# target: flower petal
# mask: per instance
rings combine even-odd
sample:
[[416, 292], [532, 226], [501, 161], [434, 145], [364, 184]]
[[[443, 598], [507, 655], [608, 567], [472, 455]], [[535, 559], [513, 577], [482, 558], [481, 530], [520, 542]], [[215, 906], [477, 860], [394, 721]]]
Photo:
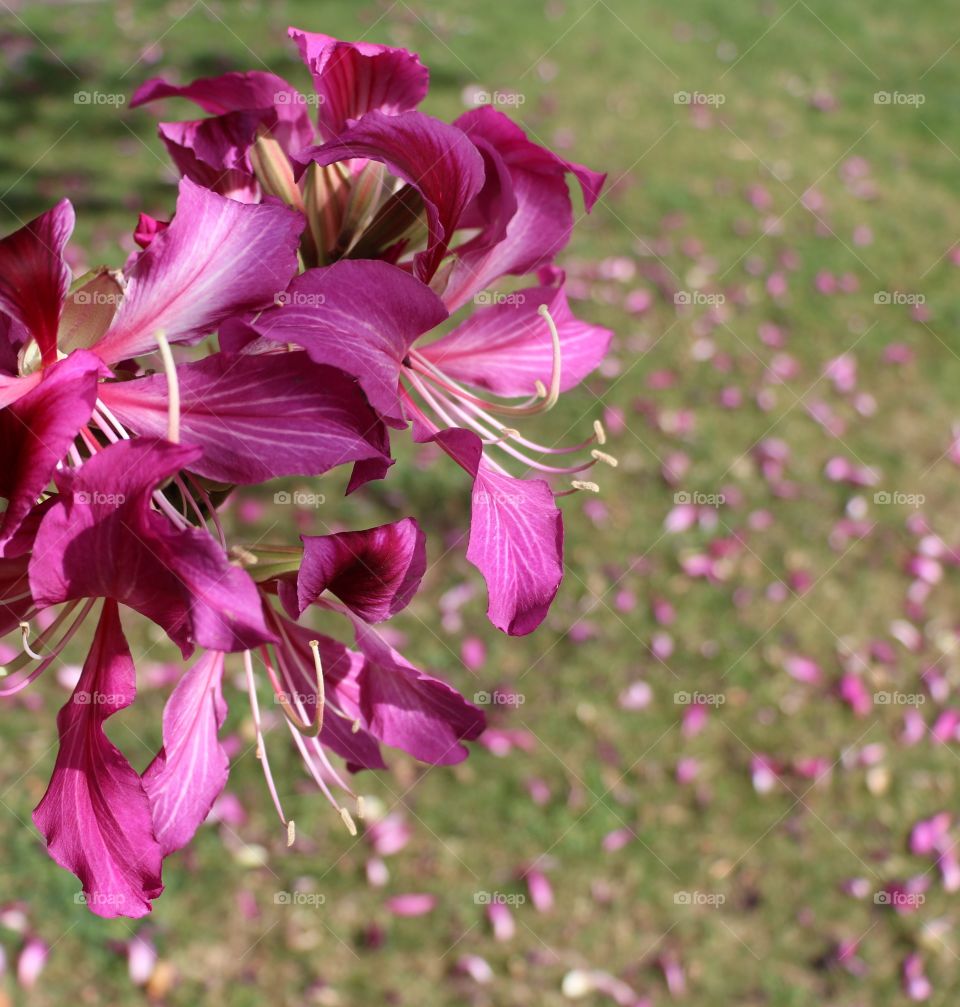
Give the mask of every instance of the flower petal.
[[489, 592], [488, 618], [500, 631], [516, 636], [529, 634], [543, 621], [558, 591], [563, 575], [563, 531], [562, 518], [549, 485], [543, 480], [518, 479], [495, 470], [483, 459], [481, 441], [472, 431], [453, 428], [423, 439], [433, 439], [474, 478], [471, 521], [467, 558], [483, 574]]
[[150, 438], [138, 438], [108, 446], [76, 470], [57, 472], [58, 498], [42, 518], [30, 563], [30, 587], [39, 608], [71, 599], [105, 597], [124, 603], [162, 626], [187, 657], [194, 644], [228, 652], [246, 649], [274, 640], [266, 626], [258, 589], [244, 571], [232, 565], [210, 535], [195, 528], [180, 529], [151, 507], [152, 492], [172, 475], [195, 462], [201, 451]]
[[[356, 383], [337, 369], [315, 364], [303, 352], [263, 355], [217, 353], [177, 368], [180, 398], [182, 442], [203, 448], [203, 455], [191, 464], [191, 471], [222, 483], [253, 484], [286, 475], [318, 475], [347, 462], [370, 459], [393, 464], [383, 449], [386, 434]], [[102, 399], [124, 424], [142, 435], [163, 436], [167, 427], [168, 391], [165, 374], [102, 386]]]
[[79, 351], [43, 370], [43, 378], [37, 386], [6, 409], [0, 410], [0, 496], [8, 500], [7, 509], [0, 516], [0, 556], [6, 555], [12, 539], [29, 513], [80, 429], [90, 419], [97, 396], [98, 378], [103, 367], [99, 358], [89, 352]]
[[395, 266], [375, 261], [341, 261], [328, 267], [309, 270], [296, 278], [283, 296], [281, 305], [264, 311], [252, 324], [236, 320], [225, 325], [222, 336], [229, 341], [236, 328], [251, 330], [265, 338], [285, 345], [291, 342], [302, 346], [316, 363], [335, 366], [357, 378], [373, 408], [399, 426], [402, 422], [397, 385], [402, 362], [415, 338], [446, 319], [446, 310], [431, 289]]
[[523, 275], [549, 263], [569, 240], [573, 225], [573, 211], [566, 180], [566, 173], [573, 173], [581, 185], [586, 211], [590, 210], [598, 198], [606, 176], [565, 160], [529, 140], [523, 130], [500, 111], [486, 106], [466, 113], [454, 122], [488, 157], [501, 159], [510, 175], [517, 207], [503, 239], [479, 246], [474, 243], [465, 248], [455, 263], [443, 296], [451, 311], [463, 305], [477, 292], [485, 289], [503, 275]]
[[319, 100], [318, 117], [321, 130], [327, 137], [337, 136], [347, 126], [348, 120], [357, 119], [371, 111], [396, 114], [415, 109], [427, 94], [429, 83], [429, 71], [419, 60], [417, 55], [404, 49], [362, 42], [354, 43], [342, 41], [326, 35], [290, 28], [287, 33], [299, 46], [301, 57], [313, 76]]
[[425, 536], [413, 518], [365, 530], [317, 536], [303, 536], [304, 555], [297, 581], [297, 616], [301, 615], [325, 591], [329, 590], [359, 617], [368, 622], [383, 621], [405, 608], [418, 588], [426, 567]]
[[161, 850], [153, 831], [149, 802], [137, 773], [104, 733], [103, 724], [113, 714], [131, 705], [135, 696], [136, 671], [121, 627], [116, 602], [105, 601], [99, 625], [76, 689], [57, 717], [61, 745], [48, 789], [32, 815], [35, 823], [46, 839], [51, 858], [80, 878], [90, 911], [102, 917], [139, 917], [151, 912], [150, 900], [161, 894]]
[[155, 348], [155, 332], [161, 329], [170, 342], [202, 336], [232, 315], [265, 307], [285, 288], [297, 270], [297, 246], [304, 219], [298, 214], [280, 205], [245, 205], [206, 190], [187, 179], [182, 179], [175, 217], [167, 229], [153, 238], [148, 248], [138, 255], [126, 278], [126, 293], [109, 330], [93, 349], [108, 363], [137, 355]]
[[564, 391], [576, 385], [600, 364], [609, 348], [613, 332], [577, 319], [570, 309], [561, 280], [561, 286], [545, 285], [523, 289], [472, 313], [468, 319], [442, 339], [418, 348], [419, 352], [450, 376], [505, 396], [534, 395], [537, 380], [549, 388], [555, 352], [547, 325], [539, 313], [539, 307], [546, 305], [557, 328], [560, 341], [561, 373], [560, 390]]
[[163, 747], [143, 775], [143, 785], [150, 803], [155, 831], [164, 855], [181, 848], [189, 842], [225, 786], [229, 770], [229, 760], [218, 740], [218, 732], [226, 717], [227, 708], [222, 695], [221, 684], [224, 667], [224, 654], [209, 650], [179, 681], [165, 707], [163, 718]]
[[75, 215], [71, 203], [64, 198], [52, 209], [42, 214], [17, 231], [0, 241], [0, 309], [26, 330], [38, 343], [44, 363], [51, 364], [56, 360], [57, 333], [62, 309], [70, 284], [71, 273], [63, 258], [64, 249], [74, 227]]

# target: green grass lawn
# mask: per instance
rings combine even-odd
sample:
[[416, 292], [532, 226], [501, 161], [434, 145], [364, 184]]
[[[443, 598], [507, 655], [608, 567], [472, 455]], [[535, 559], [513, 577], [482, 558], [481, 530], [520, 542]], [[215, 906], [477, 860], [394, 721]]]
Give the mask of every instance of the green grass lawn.
[[[36, 988], [23, 994], [8, 975], [0, 1003], [129, 1005], [145, 1001], [116, 946], [143, 928], [160, 953], [151, 991], [163, 1004], [559, 1005], [571, 970], [605, 969], [659, 1004], [670, 999], [660, 963], [667, 957], [684, 967], [687, 1005], [900, 1004], [900, 962], [914, 950], [923, 956], [935, 1006], [955, 1003], [958, 905], [931, 868], [923, 906], [903, 916], [873, 901], [874, 891], [931, 867], [906, 847], [914, 821], [957, 806], [958, 745], [901, 742], [903, 706], [879, 705], [860, 718], [836, 695], [844, 653], [863, 652], [903, 616], [907, 562], [916, 548], [909, 503], [875, 504], [874, 492], [924, 497], [921, 513], [950, 546], [957, 542], [958, 467], [945, 457], [960, 410], [960, 299], [951, 250], [960, 239], [960, 53], [949, 3], [765, 2], [586, 0], [391, 3], [8, 3], [0, 15], [0, 216], [4, 234], [66, 194], [78, 208], [77, 248], [87, 264], [123, 262], [138, 210], [169, 216], [176, 180], [154, 131], [154, 112], [73, 100], [76, 92], [128, 95], [145, 77], [268, 68], [308, 87], [284, 34], [287, 25], [415, 48], [433, 71], [427, 112], [454, 117], [470, 85], [523, 95], [518, 114], [531, 136], [611, 175], [610, 189], [562, 258], [585, 297], [576, 310], [618, 332], [612, 364], [541, 421], [548, 437], [577, 437], [608, 409], [623, 411], [624, 427], [609, 442], [621, 465], [603, 476], [600, 499], [567, 498], [567, 579], [547, 624], [525, 640], [498, 638], [485, 622], [483, 585], [455, 547], [429, 573], [427, 588], [396, 622], [411, 658], [457, 682], [466, 694], [513, 685], [524, 704], [492, 715], [498, 728], [528, 732], [531, 747], [500, 758], [481, 748], [456, 769], [427, 769], [394, 757], [392, 773], [359, 778], [361, 791], [405, 812], [414, 832], [382, 889], [366, 883], [367, 843], [350, 839], [276, 730], [267, 744], [300, 840], [287, 851], [255, 758], [246, 699], [233, 690], [228, 728], [240, 739], [229, 786], [249, 815], [243, 825], [209, 825], [165, 867], [166, 891], [144, 928], [95, 918], [74, 902], [77, 881], [48, 860], [29, 818], [53, 767], [56, 710], [66, 695], [52, 675], [4, 712], [0, 772], [0, 903], [24, 902], [32, 931], [54, 947]], [[436, 560], [466, 526], [466, 487], [449, 467], [399, 465], [389, 480], [344, 503], [337, 478], [324, 482], [327, 505], [304, 517], [306, 531], [342, 521], [361, 528], [412, 512], [423, 521]], [[920, 652], [895, 644], [895, 664], [866, 661], [867, 692], [923, 693], [920, 675], [932, 665], [957, 689], [958, 574], [949, 566], [924, 607]], [[476, 893], [524, 894], [517, 871], [537, 861], [556, 894], [551, 912], [518, 906], [512, 940], [495, 941]], [[142, 768], [158, 745], [163, 691], [145, 688], [135, 710], [114, 718], [110, 734]], [[676, 492], [726, 495], [713, 530], [664, 531]], [[760, 754], [784, 764], [817, 757], [831, 770], [815, 780], [788, 770], [767, 794], [754, 790], [750, 764]], [[785, 441], [794, 496], [776, 497], [754, 461], [759, 441]], [[688, 576], [685, 565], [720, 536], [738, 535], [739, 547], [719, 562], [717, 583]], [[685, 737], [676, 692], [723, 695], [700, 734]], [[823, 477], [832, 456], [880, 470], [878, 486], [860, 490]], [[435, 893], [438, 908], [421, 919], [393, 919], [385, 900], [406, 891]], [[440, 595], [461, 582], [475, 586], [456, 634], [441, 628]], [[674, 604], [673, 653], [652, 654], [654, 597]], [[827, 361], [846, 352], [858, 361], [857, 393], [844, 396], [822, 374]], [[784, 656], [795, 652], [821, 663], [823, 683], [802, 685], [783, 671]], [[868, 534], [830, 540], [847, 506], [860, 495]], [[462, 635], [481, 636], [489, 651], [476, 677], [458, 659]], [[494, 977], [484, 985], [456, 971], [462, 955], [483, 955]], [[639, 679], [653, 689], [647, 709], [624, 710], [617, 697]], [[674, 305], [677, 290], [724, 295], [721, 307]], [[679, 450], [691, 464], [675, 487], [664, 482], [660, 468]], [[850, 292], [819, 293], [817, 275], [849, 276]], [[277, 905], [276, 892], [322, 894], [323, 904]], [[914, 359], [900, 368], [884, 361], [889, 343], [906, 343]], [[13, 963], [24, 936], [0, 923], [0, 941]], [[844, 428], [830, 437], [808, 409], [825, 407]], [[883, 293], [924, 297], [921, 318]], [[652, 293], [648, 311], [627, 311], [629, 293]], [[146, 636], [138, 644], [155, 661], [173, 656]], [[856, 941], [859, 964], [838, 961], [837, 946]], [[604, 851], [604, 836], [628, 829], [624, 848]], [[739, 387], [744, 404], [725, 409], [720, 394]], [[843, 890], [851, 878], [865, 878], [865, 899]], [[676, 778], [686, 759], [698, 763], [692, 783]], [[528, 793], [534, 779], [550, 794], [540, 805]], [[773, 272], [786, 278], [782, 297], [766, 282]], [[782, 349], [767, 344], [771, 325], [785, 335]], [[702, 96], [697, 107], [677, 102], [678, 92]], [[797, 573], [809, 574], [810, 590], [795, 593]], [[929, 725], [939, 706], [929, 699], [921, 709]]]

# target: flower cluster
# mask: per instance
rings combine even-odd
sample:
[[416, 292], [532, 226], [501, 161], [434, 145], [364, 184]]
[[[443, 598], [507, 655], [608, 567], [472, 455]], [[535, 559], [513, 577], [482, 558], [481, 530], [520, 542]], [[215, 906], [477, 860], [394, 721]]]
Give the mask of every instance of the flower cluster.
[[[101, 268], [74, 280], [63, 256], [75, 219], [66, 199], [0, 242], [0, 543], [0, 635], [20, 633], [23, 652], [7, 666], [0, 695], [16, 694], [51, 666], [89, 618], [97, 620], [80, 679], [58, 717], [60, 747], [49, 788], [33, 814], [53, 858], [80, 878], [88, 907], [100, 916], [143, 916], [162, 890], [162, 859], [188, 842], [226, 783], [229, 762], [217, 738], [226, 714], [222, 685], [226, 654], [241, 654], [262, 764], [274, 803], [293, 838], [268, 766], [257, 696], [269, 684], [308, 770], [352, 832], [356, 824], [343, 796], [355, 797], [342, 771], [384, 767], [381, 745], [396, 747], [429, 764], [456, 764], [485, 727], [482, 713], [448, 684], [408, 663], [374, 628], [409, 604], [426, 569], [425, 537], [415, 519], [268, 547], [229, 544], [217, 511], [236, 488], [353, 465], [347, 493], [388, 475], [392, 438], [407, 430], [464, 469], [474, 486], [467, 557], [487, 581], [490, 621], [506, 634], [528, 634], [544, 619], [562, 577], [562, 525], [556, 497], [597, 486], [580, 478], [593, 464], [612, 464], [599, 422], [588, 439], [572, 447], [538, 444], [516, 429], [523, 418], [545, 411], [600, 363], [611, 334], [572, 315], [554, 259], [575, 223], [567, 176], [578, 181], [588, 211], [599, 195], [604, 176], [557, 157], [493, 107], [477, 108], [450, 125], [417, 110], [428, 89], [428, 71], [411, 52], [290, 29], [317, 90], [307, 97], [270, 72], [232, 73], [179, 87], [154, 78], [135, 92], [132, 105], [179, 95], [198, 104], [207, 117], [158, 127], [182, 178], [170, 222], [141, 215], [134, 236], [140, 248], [120, 271]], [[137, 675], [121, 621], [122, 609], [151, 619], [192, 662], [164, 708], [162, 749], [141, 775], [103, 733], [105, 720], [134, 701]], [[305, 621], [317, 608], [336, 615], [352, 633], [353, 647], [312, 630]], [[488, 293], [503, 277], [535, 277], [510, 295]]]

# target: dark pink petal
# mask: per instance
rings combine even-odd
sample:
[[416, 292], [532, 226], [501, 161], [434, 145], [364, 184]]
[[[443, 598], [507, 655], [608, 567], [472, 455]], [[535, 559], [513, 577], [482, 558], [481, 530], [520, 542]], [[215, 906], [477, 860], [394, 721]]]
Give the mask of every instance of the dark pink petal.
[[301, 152], [297, 159], [304, 166], [312, 161], [322, 165], [358, 158], [365, 158], [384, 163], [391, 173], [415, 187], [423, 197], [429, 232], [427, 248], [415, 256], [415, 274], [426, 283], [432, 278], [444, 256], [465, 209], [483, 186], [484, 176], [483, 160], [474, 145], [460, 129], [415, 111], [390, 116], [372, 110], [340, 134], [336, 140]]
[[57, 472], [58, 498], [41, 520], [30, 562], [30, 586], [37, 606], [43, 607], [71, 599], [105, 597], [124, 603], [162, 626], [187, 656], [194, 644], [227, 652], [248, 649], [274, 638], [265, 625], [259, 593], [246, 572], [231, 564], [214, 538], [196, 528], [178, 528], [150, 505], [152, 492], [172, 475], [195, 462], [201, 451], [149, 438], [119, 442], [99, 452], [79, 469]]
[[215, 78], [202, 78], [184, 86], [171, 85], [160, 78], [150, 79], [138, 88], [131, 99], [130, 106], [135, 107], [157, 100], [172, 97], [182, 97], [192, 101], [210, 115], [217, 116], [238, 112], [249, 112], [253, 110], [269, 111], [277, 121], [270, 132], [286, 149], [292, 151], [311, 143], [313, 131], [304, 97], [286, 81], [270, 72], [252, 71], [244, 73], [231, 72]]
[[357, 378], [371, 405], [382, 415], [400, 423], [401, 412], [398, 397], [398, 380], [403, 360], [415, 338], [444, 321], [447, 312], [432, 290], [397, 267], [377, 261], [341, 261], [328, 267], [309, 270], [296, 278], [283, 296], [281, 304], [264, 312], [253, 323], [233, 322], [224, 326], [223, 336], [228, 340], [240, 328], [253, 330], [262, 337], [285, 345], [291, 342], [304, 347], [314, 362], [334, 366]]
[[[227, 483], [254, 484], [285, 475], [319, 475], [336, 466], [361, 459], [374, 459], [388, 467], [392, 462], [383, 449], [386, 433], [355, 382], [338, 370], [313, 363], [304, 352], [263, 355], [218, 353], [177, 368], [181, 400], [181, 441], [203, 449], [203, 454], [190, 469], [210, 479]], [[168, 404], [166, 375], [160, 374], [136, 380], [105, 385], [101, 391], [103, 401], [127, 427], [145, 436], [163, 436], [167, 426]]]
[[149, 799], [155, 832], [164, 856], [183, 847], [189, 842], [225, 786], [229, 770], [229, 761], [218, 739], [218, 732], [228, 712], [221, 691], [224, 657], [219, 651], [208, 651], [181, 679], [167, 703], [163, 714], [163, 747], [143, 775], [143, 786]]
[[351, 119], [357, 119], [371, 111], [396, 114], [415, 109], [427, 94], [429, 83], [429, 72], [416, 55], [404, 49], [361, 42], [353, 43], [339, 40], [326, 35], [290, 28], [287, 33], [298, 45], [301, 57], [313, 76], [319, 99], [318, 117], [321, 130], [326, 137], [333, 137], [342, 131]]
[[318, 536], [303, 536], [304, 555], [297, 581], [297, 615], [301, 614], [325, 591], [330, 591], [358, 616], [371, 623], [385, 620], [405, 608], [418, 588], [426, 567], [425, 536], [413, 518], [406, 519], [366, 530]]
[[470, 535], [466, 558], [481, 571], [487, 584], [489, 597], [488, 618], [501, 631], [515, 636], [529, 634], [543, 621], [558, 590], [563, 576], [563, 533], [562, 518], [549, 485], [545, 481], [518, 479], [495, 470], [483, 459], [480, 439], [470, 431], [454, 428], [432, 436], [474, 479]]
[[573, 211], [565, 176], [572, 172], [581, 185], [586, 211], [590, 211], [599, 196], [605, 176], [563, 159], [529, 140], [523, 130], [498, 110], [485, 106], [462, 115], [455, 122], [490, 160], [501, 159], [509, 175], [517, 208], [508, 225], [503, 240], [469, 245], [455, 264], [444, 293], [444, 299], [452, 312], [503, 275], [523, 275], [549, 263], [569, 240], [573, 224]]
[[17, 231], [0, 241], [0, 310], [8, 315], [36, 340], [44, 363], [49, 365], [56, 361], [57, 333], [64, 301], [70, 286], [71, 273], [63, 258], [64, 249], [74, 228], [75, 216], [71, 203], [64, 198], [52, 209], [42, 214]]
[[136, 243], [142, 248], [146, 248], [156, 236], [169, 226], [169, 222], [157, 219], [141, 211], [133, 236]]
[[96, 399], [98, 379], [103, 366], [98, 357], [86, 351], [77, 351], [43, 371], [42, 380], [36, 387], [0, 413], [0, 497], [8, 499], [7, 509], [0, 516], [0, 557], [9, 549], [11, 540], [49, 482], [57, 465], [64, 456], [79, 430], [90, 419]]
[[297, 246], [304, 218], [282, 205], [246, 205], [205, 190], [186, 178], [181, 181], [176, 215], [168, 228], [154, 238], [127, 273], [124, 297], [106, 335], [92, 348], [108, 363], [137, 355], [155, 348], [155, 332], [161, 329], [171, 342], [202, 336], [230, 316], [270, 305], [297, 271]]
[[263, 196], [254, 173], [247, 154], [264, 122], [264, 115], [256, 112], [235, 112], [213, 118], [195, 121], [160, 123], [158, 132], [180, 174], [211, 192], [245, 203], [259, 203]]
[[150, 900], [161, 894], [161, 850], [154, 833], [149, 804], [138, 774], [106, 736], [102, 725], [111, 715], [133, 703], [136, 690], [134, 665], [121, 627], [117, 603], [107, 600], [88, 656], [75, 691], [57, 716], [60, 748], [48, 789], [33, 814], [34, 823], [45, 837], [51, 858], [80, 878], [90, 911], [102, 917], [139, 917], [151, 912]]
[[561, 348], [561, 392], [573, 387], [598, 366], [608, 351], [612, 335], [609, 330], [580, 321], [572, 314], [562, 285], [532, 287], [507, 295], [503, 301], [475, 310], [466, 321], [440, 340], [418, 348], [418, 352], [455, 379], [467, 382], [506, 396], [534, 395], [538, 379], [546, 387], [550, 386], [554, 355], [550, 331], [538, 308], [546, 305], [557, 327]]
[[478, 738], [485, 728], [484, 713], [468, 702], [452, 687], [412, 666], [374, 631], [361, 622], [355, 622], [357, 641], [365, 660], [357, 678], [361, 722], [372, 735], [384, 743], [407, 752], [422, 761], [439, 765], [453, 765], [468, 757], [468, 749], [460, 742]]

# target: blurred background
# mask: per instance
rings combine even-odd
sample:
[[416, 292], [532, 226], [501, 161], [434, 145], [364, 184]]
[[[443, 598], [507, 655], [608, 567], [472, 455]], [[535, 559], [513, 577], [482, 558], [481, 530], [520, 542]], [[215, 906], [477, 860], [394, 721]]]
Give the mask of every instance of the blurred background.
[[[235, 690], [226, 730], [234, 763], [227, 793], [190, 847], [165, 864], [166, 891], [147, 922], [101, 921], [75, 902], [77, 881], [48, 860], [29, 818], [54, 764], [56, 712], [68, 693], [55, 674], [4, 706], [0, 723], [0, 1003], [366, 1005], [757, 1004], [953, 1003], [959, 957], [955, 812], [960, 754], [957, 483], [960, 478], [958, 116], [960, 29], [946, 0], [909, 8], [889, 0], [743, 2], [636, 0], [318, 2], [0, 2], [0, 221], [4, 234], [67, 195], [79, 212], [72, 265], [122, 264], [138, 210], [169, 217], [176, 179], [155, 133], [155, 112], [76, 98], [82, 92], [125, 96], [158, 72], [182, 81], [236, 69], [271, 69], [308, 92], [308, 77], [285, 38], [286, 25], [416, 49], [433, 74], [425, 111], [452, 119], [482, 90], [515, 96], [511, 111], [537, 140], [611, 175], [606, 194], [563, 255], [578, 313], [617, 332], [611, 360], [542, 422], [553, 438], [578, 435], [603, 418], [620, 468], [604, 474], [600, 496], [567, 498], [567, 578], [547, 623], [530, 639], [504, 640], [486, 623], [484, 587], [463, 557], [469, 490], [452, 466], [422, 466], [408, 453], [386, 481], [343, 503], [340, 477], [290, 487], [324, 495], [323, 504], [276, 510], [271, 496], [239, 495], [228, 516], [241, 533], [364, 527], [414, 513], [428, 531], [433, 566], [423, 593], [393, 624], [408, 656], [488, 704], [491, 729], [464, 765], [431, 770], [394, 755], [391, 772], [356, 781], [386, 825], [352, 841], [276, 730], [269, 752], [299, 839], [288, 851], [255, 759], [247, 701]], [[173, 655], [143, 631], [138, 704], [110, 721], [110, 735], [140, 769], [156, 751]]]

